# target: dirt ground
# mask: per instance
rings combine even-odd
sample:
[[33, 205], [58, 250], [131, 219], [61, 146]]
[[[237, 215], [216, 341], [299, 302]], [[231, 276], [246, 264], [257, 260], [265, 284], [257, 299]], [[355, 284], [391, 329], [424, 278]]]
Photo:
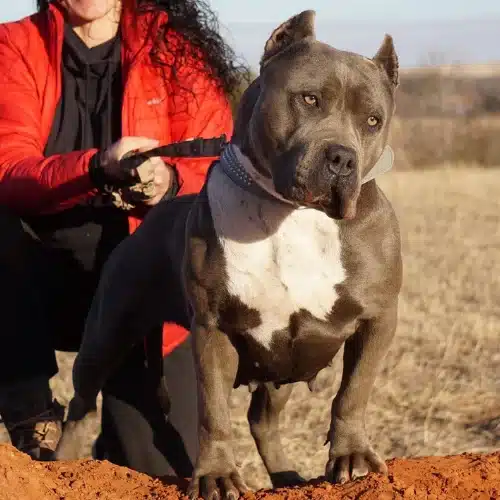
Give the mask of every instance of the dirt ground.
[[[488, 500], [500, 498], [500, 452], [488, 455], [466, 454], [452, 457], [431, 457], [424, 459], [390, 460], [388, 477], [372, 474], [364, 479], [341, 486], [332, 485], [318, 479], [301, 488], [259, 491], [245, 495], [245, 499], [330, 499], [361, 499], [365, 500], [420, 499], [436, 500], [441, 499]], [[155, 479], [106, 462], [87, 461], [43, 463], [31, 461], [29, 457], [6, 445], [0, 445], [0, 500], [77, 500], [98, 499], [107, 500], [172, 499], [185, 498], [186, 481], [172, 481], [167, 478]]]
[[[455, 455], [465, 452], [490, 453], [500, 450], [500, 275], [498, 268], [500, 249], [500, 171], [455, 167], [423, 172], [409, 171], [388, 173], [380, 180], [380, 184], [394, 205], [401, 223], [404, 259], [404, 279], [397, 336], [377, 378], [367, 413], [367, 429], [376, 447], [386, 458]], [[323, 474], [328, 449], [323, 445], [329, 423], [330, 404], [340, 382], [341, 352], [332, 365], [320, 374], [317, 393], [311, 394], [304, 383], [297, 385], [283, 416], [282, 424], [283, 444], [299, 472], [310, 480]], [[238, 463], [248, 484], [255, 489], [271, 486], [249, 432], [245, 417], [249, 399], [248, 391], [242, 388], [234, 392], [231, 402]], [[426, 481], [446, 482], [445, 464], [453, 478], [460, 463], [465, 467], [456, 480], [461, 481], [483, 469], [492, 477], [495, 462], [498, 486], [498, 454], [478, 462], [463, 457], [450, 461], [433, 459], [421, 469], [423, 476], [418, 481], [408, 480], [406, 488], [426, 488]], [[55, 393], [66, 404], [70, 395], [69, 375], [73, 356], [59, 355], [61, 374], [52, 380]], [[404, 481], [417, 463], [396, 460], [392, 466], [398, 480]], [[97, 419], [89, 427], [86, 440], [82, 444], [82, 458], [88, 455], [99, 425]], [[154, 484], [132, 474], [134, 488], [148, 488]], [[391, 484], [372, 478], [366, 484], [378, 484], [377, 488], [392, 488]], [[107, 465], [81, 464], [81, 471], [102, 467], [110, 473]], [[472, 490], [465, 490], [467, 498], [497, 498], [494, 493], [474, 497]], [[108, 495], [102, 482], [103, 494], [87, 498], [117, 498]], [[444, 477], [430, 473], [432, 463]], [[9, 469], [13, 484], [17, 484], [14, 469]], [[126, 473], [116, 470], [117, 477], [126, 478]], [[326, 489], [304, 494], [311, 497]], [[155, 498], [138, 494], [132, 498]], [[125, 486], [120, 496], [127, 499]], [[52, 478], [52, 472], [39, 469]], [[357, 496], [351, 498], [387, 498]], [[0, 482], [7, 474], [0, 472]], [[428, 496], [406, 498], [433, 498]]]

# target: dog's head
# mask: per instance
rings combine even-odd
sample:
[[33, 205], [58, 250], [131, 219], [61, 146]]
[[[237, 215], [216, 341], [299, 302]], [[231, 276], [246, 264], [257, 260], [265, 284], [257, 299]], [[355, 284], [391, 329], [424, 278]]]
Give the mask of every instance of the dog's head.
[[261, 61], [260, 75], [247, 90], [241, 102], [235, 128], [235, 139], [261, 172], [272, 177], [276, 191], [284, 197], [301, 205], [315, 207], [338, 219], [352, 219], [356, 213], [356, 205], [364, 175], [372, 169], [386, 146], [390, 123], [395, 107], [395, 91], [398, 84], [398, 60], [391, 37], [387, 35], [376, 55], [371, 59], [352, 53], [338, 50], [316, 40], [314, 27], [315, 11], [305, 11], [279, 26], [267, 41]]

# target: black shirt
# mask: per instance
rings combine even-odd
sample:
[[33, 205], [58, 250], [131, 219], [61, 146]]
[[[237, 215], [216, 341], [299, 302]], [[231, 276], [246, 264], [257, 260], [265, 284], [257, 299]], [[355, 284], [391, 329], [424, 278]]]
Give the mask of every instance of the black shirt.
[[57, 107], [50, 135], [45, 150], [46, 156], [93, 148], [105, 149], [121, 137], [122, 85], [121, 70], [120, 45], [119, 35], [107, 42], [92, 48], [87, 47], [71, 27], [66, 25], [62, 56], [62, 95]]
[[[62, 53], [62, 91], [44, 154], [48, 156], [93, 148], [104, 149], [121, 137], [121, 116], [123, 87], [121, 73], [120, 40], [119, 35], [107, 42], [92, 48], [87, 47], [70, 26], [66, 25]], [[96, 207], [89, 205], [80, 205], [59, 213], [30, 218], [28, 221], [45, 244], [71, 254], [84, 270], [94, 270], [100, 267], [111, 251], [128, 233], [128, 225], [126, 213], [114, 207]]]

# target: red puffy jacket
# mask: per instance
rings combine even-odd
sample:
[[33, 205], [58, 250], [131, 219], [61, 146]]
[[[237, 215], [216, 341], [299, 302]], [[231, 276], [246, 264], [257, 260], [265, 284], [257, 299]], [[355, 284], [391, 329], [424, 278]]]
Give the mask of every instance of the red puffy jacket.
[[[38, 13], [17, 22], [0, 24], [0, 204], [19, 214], [33, 214], [52, 213], [69, 208], [96, 194], [88, 175], [89, 160], [97, 150], [77, 151], [67, 154], [44, 157], [43, 153], [51, 128], [62, 85], [61, 59], [64, 25], [63, 14], [52, 4], [46, 12]], [[210, 138], [224, 134], [231, 137], [233, 124], [230, 106], [222, 91], [206, 75], [195, 60], [186, 61], [184, 66], [176, 69], [176, 80], [170, 78], [166, 66], [159, 68], [151, 64], [150, 53], [154, 37], [167, 19], [167, 13], [150, 11], [139, 14], [134, 13], [135, 0], [124, 0], [121, 24], [122, 50], [122, 67], [124, 87], [122, 114], [122, 136], [143, 136], [159, 140], [161, 145], [196, 137]], [[201, 159], [166, 159], [176, 165], [180, 186], [179, 195], [198, 192], [202, 187], [208, 167], [215, 158]], [[165, 355], [185, 340], [188, 332], [176, 324], [164, 324], [163, 351]], [[130, 233], [140, 225], [141, 213], [131, 213], [129, 217]], [[167, 36], [168, 47], [186, 42], [177, 34], [170, 32]], [[179, 88], [192, 90], [190, 97]]]

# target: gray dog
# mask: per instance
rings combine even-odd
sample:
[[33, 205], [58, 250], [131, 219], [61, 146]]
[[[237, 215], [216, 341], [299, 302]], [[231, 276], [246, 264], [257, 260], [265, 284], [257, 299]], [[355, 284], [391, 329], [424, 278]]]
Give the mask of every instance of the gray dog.
[[333, 48], [314, 39], [314, 11], [305, 11], [277, 27], [265, 45], [260, 74], [243, 96], [232, 142], [224, 151], [219, 162], [213, 163], [202, 193], [163, 203], [152, 210], [138, 230], [117, 248], [107, 263], [88, 318], [83, 343], [74, 368], [75, 396], [70, 405], [68, 426], [58, 456], [67, 457], [73, 425], [95, 406], [95, 398], [111, 368], [102, 362], [112, 352], [118, 361], [134, 339], [125, 333], [137, 329], [144, 332], [165, 318], [165, 299], [176, 282], [183, 291], [195, 347], [199, 391], [200, 425], [199, 455], [189, 490], [190, 498], [236, 498], [247, 489], [236, 467], [231, 440], [231, 426], [228, 402], [232, 388], [247, 384], [252, 392], [249, 422], [259, 452], [275, 486], [300, 482], [281, 446], [278, 422], [294, 382], [306, 381], [312, 390], [317, 373], [327, 366], [345, 343], [342, 383], [332, 405], [326, 478], [341, 483], [374, 472], [387, 473], [386, 465], [372, 447], [365, 433], [365, 412], [372, 385], [395, 332], [402, 270], [398, 222], [389, 202], [372, 177], [390, 167], [392, 159], [387, 140], [398, 83], [398, 61], [391, 38], [387, 35], [373, 60]]

